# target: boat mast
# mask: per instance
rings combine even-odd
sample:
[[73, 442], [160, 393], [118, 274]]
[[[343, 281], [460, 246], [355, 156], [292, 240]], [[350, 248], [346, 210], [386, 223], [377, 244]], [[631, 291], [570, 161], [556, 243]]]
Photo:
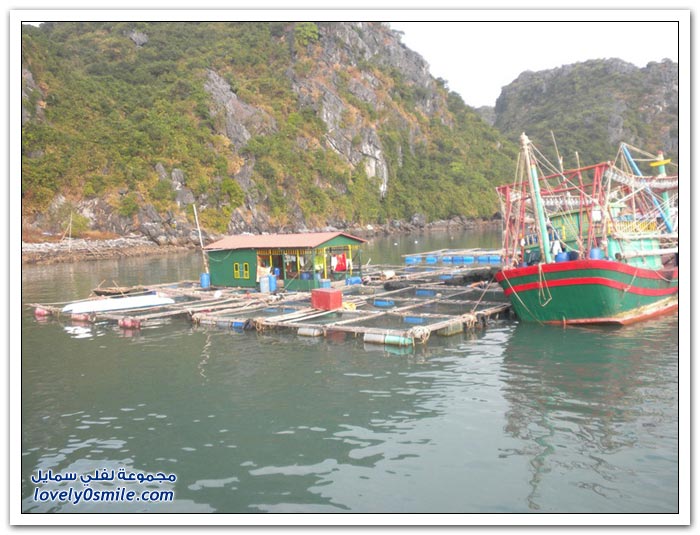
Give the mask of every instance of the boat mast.
[[538, 175], [536, 166], [532, 160], [529, 147], [530, 143], [529, 139], [524, 132], [520, 138], [522, 151], [524, 156], [527, 169], [530, 188], [532, 194], [533, 204], [536, 215], [536, 220], [541, 256], [547, 264], [552, 262], [549, 238], [546, 224], [546, 220], [541, 198]]

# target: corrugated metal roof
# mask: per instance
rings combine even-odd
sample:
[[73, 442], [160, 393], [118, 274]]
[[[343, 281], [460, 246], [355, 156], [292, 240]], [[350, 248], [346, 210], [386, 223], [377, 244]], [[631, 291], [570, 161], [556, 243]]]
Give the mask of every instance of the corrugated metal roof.
[[343, 236], [355, 240], [359, 243], [363, 243], [367, 241], [343, 232], [320, 232], [318, 233], [278, 234], [254, 235], [243, 235], [229, 236], [204, 247], [208, 250], [249, 249], [290, 248], [314, 248], [339, 236]]

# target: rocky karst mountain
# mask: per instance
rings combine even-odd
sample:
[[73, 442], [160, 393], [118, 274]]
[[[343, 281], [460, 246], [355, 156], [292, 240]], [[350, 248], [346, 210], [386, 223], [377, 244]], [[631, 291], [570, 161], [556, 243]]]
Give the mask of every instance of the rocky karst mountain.
[[541, 145], [553, 146], [551, 131], [555, 134], [556, 141], [566, 163], [574, 167], [576, 151], [589, 164], [614, 158], [618, 145], [623, 142], [651, 151], [662, 150], [676, 161], [678, 153], [678, 64], [671, 61], [652, 62], [642, 69], [618, 59], [589, 61], [540, 72], [525, 72], [503, 89], [494, 109], [493, 123], [508, 139], [515, 139], [520, 132], [526, 131], [532, 140], [538, 140]]
[[493, 186], [510, 168], [516, 149], [429, 73], [428, 63], [401, 43], [401, 35], [381, 23], [114, 23], [51, 23], [23, 28], [23, 144], [22, 197], [24, 225], [58, 231], [70, 216], [74, 226], [122, 233], [141, 232], [162, 243], [191, 239], [193, 203], [197, 206], [203, 227], [212, 232], [281, 231], [383, 224], [399, 221], [490, 217], [495, 209]]
[[74, 231], [100, 230], [121, 234], [140, 233], [161, 244], [195, 241], [193, 205], [207, 233], [257, 232], [376, 226], [399, 228], [411, 222], [420, 226], [435, 220], [489, 218], [498, 210], [493, 187], [512, 178], [518, 134], [525, 129], [533, 140], [549, 140], [552, 129], [565, 156], [577, 151], [588, 160], [611, 157], [619, 139], [645, 147], [658, 145], [673, 155], [678, 143], [678, 71], [675, 63], [664, 62], [641, 69], [617, 60], [593, 61], [539, 73], [525, 72], [504, 90], [494, 109], [476, 112], [441, 80], [433, 78], [424, 59], [401, 42], [401, 34], [383, 23], [330, 23], [296, 22], [222, 23], [64, 22], [22, 27], [22, 200], [23, 228], [61, 233], [69, 220]]

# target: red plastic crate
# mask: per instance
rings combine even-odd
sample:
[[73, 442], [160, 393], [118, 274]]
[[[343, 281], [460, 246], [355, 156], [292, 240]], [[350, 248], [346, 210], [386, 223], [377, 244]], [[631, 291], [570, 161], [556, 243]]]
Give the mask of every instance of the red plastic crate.
[[316, 309], [323, 310], [334, 310], [342, 307], [342, 291], [338, 289], [318, 288], [320, 289], [312, 289], [311, 294], [311, 306]]

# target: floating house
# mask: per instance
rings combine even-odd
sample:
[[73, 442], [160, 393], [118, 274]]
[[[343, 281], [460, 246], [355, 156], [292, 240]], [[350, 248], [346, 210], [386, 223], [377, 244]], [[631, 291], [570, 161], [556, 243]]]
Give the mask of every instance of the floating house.
[[226, 237], [205, 247], [208, 258], [212, 286], [232, 287], [267, 288], [267, 282], [260, 280], [275, 274], [279, 285], [291, 291], [307, 291], [329, 285], [331, 281], [345, 280], [352, 282], [361, 282], [361, 246], [366, 240], [341, 232], [323, 232], [317, 233], [254, 235], [240, 235]]

